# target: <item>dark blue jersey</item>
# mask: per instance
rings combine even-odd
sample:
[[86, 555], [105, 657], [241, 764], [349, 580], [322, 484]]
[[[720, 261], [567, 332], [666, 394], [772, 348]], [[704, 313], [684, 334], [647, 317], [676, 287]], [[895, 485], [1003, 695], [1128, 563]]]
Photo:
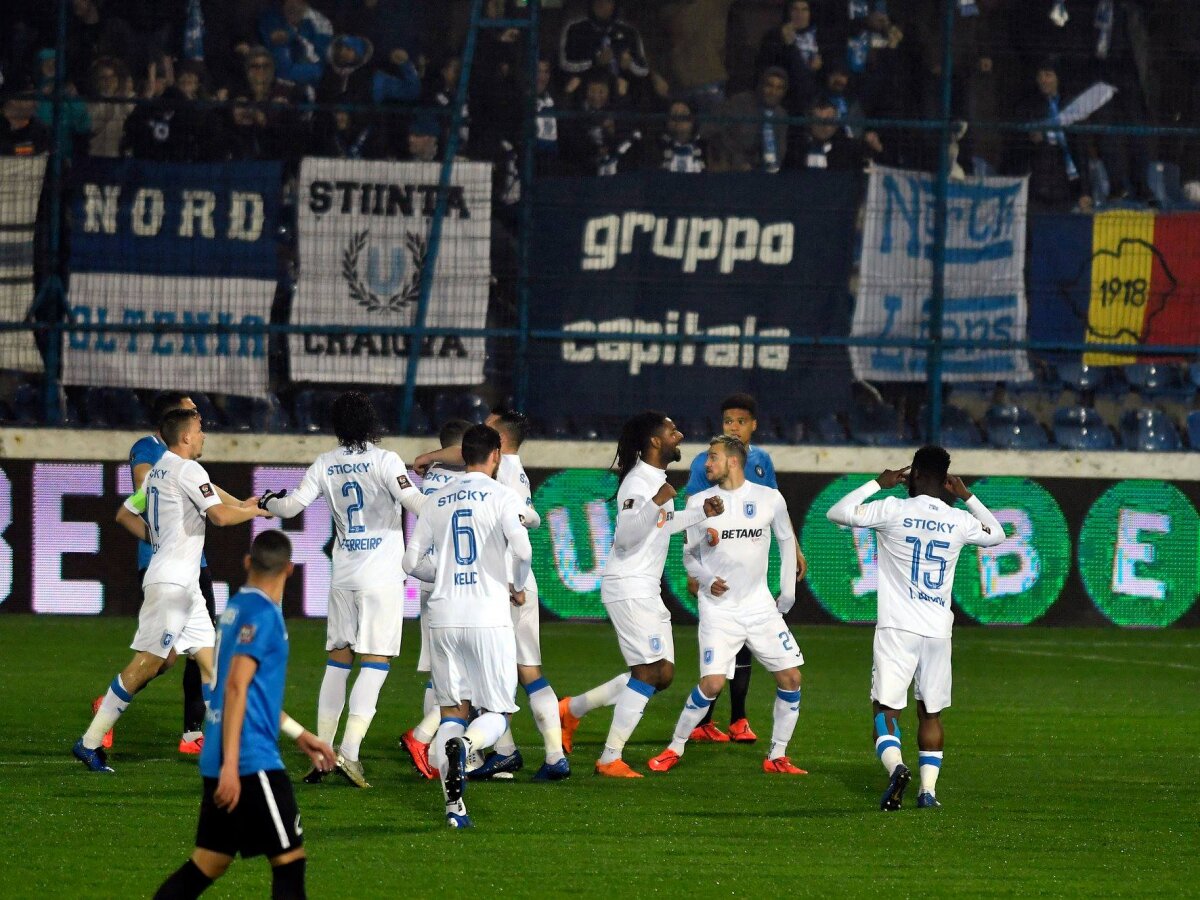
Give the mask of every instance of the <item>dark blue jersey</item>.
[[282, 708], [289, 648], [287, 634], [280, 606], [256, 588], [245, 587], [230, 599], [219, 620], [216, 647], [216, 683], [206, 717], [204, 743], [200, 758], [200, 773], [206, 777], [219, 777], [222, 760], [222, 723], [226, 686], [231, 665], [236, 655], [249, 655], [257, 661], [258, 667], [249, 685], [240, 745], [239, 775], [285, 768], [277, 745]]

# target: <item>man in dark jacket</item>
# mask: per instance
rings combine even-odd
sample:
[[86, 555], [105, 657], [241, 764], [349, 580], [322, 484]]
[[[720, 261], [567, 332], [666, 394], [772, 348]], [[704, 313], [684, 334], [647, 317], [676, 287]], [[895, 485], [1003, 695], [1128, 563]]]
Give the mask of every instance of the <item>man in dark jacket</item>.
[[[1077, 140], [1059, 129], [1051, 127], [1014, 135], [1009, 167], [1012, 174], [1029, 174], [1029, 202], [1031, 209], [1043, 211], [1068, 211], [1077, 205], [1082, 212], [1092, 211], [1092, 202], [1085, 150]], [[1037, 92], [1017, 106], [1016, 114], [1017, 120], [1052, 124], [1067, 103], [1060, 95], [1059, 79], [1056, 64], [1049, 60], [1040, 64], [1036, 74]]]
[[587, 74], [597, 72], [613, 79], [617, 96], [623, 98], [630, 94], [639, 94], [650, 72], [639, 32], [631, 25], [618, 17], [615, 0], [589, 0], [589, 12], [587, 16], [568, 23], [561, 34], [559, 66], [563, 72], [580, 79]]

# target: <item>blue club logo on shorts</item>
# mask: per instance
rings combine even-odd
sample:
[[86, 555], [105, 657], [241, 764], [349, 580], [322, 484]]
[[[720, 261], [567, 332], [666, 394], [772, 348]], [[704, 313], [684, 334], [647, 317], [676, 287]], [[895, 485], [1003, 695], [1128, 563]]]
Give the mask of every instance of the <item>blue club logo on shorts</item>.
[[713, 662], [714, 656], [714, 649], [710, 647], [703, 650], [703, 661], [705, 665], [709, 665]]
[[168, 631], [164, 631], [161, 641], [161, 646], [168, 649], [172, 644], [175, 638], [175, 635]]
[[651, 652], [656, 654], [661, 652], [662, 648], [662, 640], [660, 636], [651, 636], [649, 639], [649, 645]]
[[756, 514], [756, 502], [745, 502], [743, 507], [744, 511], [744, 516], [747, 518], [753, 518]]

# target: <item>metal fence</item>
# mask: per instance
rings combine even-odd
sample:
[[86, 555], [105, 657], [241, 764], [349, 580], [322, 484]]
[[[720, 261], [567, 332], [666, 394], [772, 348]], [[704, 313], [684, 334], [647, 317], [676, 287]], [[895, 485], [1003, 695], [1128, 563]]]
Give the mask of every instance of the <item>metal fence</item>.
[[[483, 0], [471, 4], [455, 97], [444, 106], [275, 103], [240, 97], [167, 106], [162, 99], [87, 97], [96, 109], [176, 115], [175, 127], [232, 146], [250, 124], [268, 141], [247, 153], [218, 146], [209, 163], [93, 158], [70, 149], [80, 101], [67, 86], [67, 3], [62, 2], [54, 80], [45, 95], [52, 135], [48, 154], [0, 159], [1, 365], [7, 381], [5, 419], [31, 424], [132, 425], [148, 392], [170, 385], [211, 397], [210, 418], [241, 429], [323, 429], [329, 392], [347, 385], [367, 386], [397, 431], [423, 434], [451, 415], [477, 416], [499, 401], [531, 411], [547, 437], [607, 438], [632, 408], [661, 405], [693, 430], [711, 431], [714, 401], [739, 389], [758, 394], [767, 441], [895, 445], [934, 439], [961, 446], [1183, 449], [1200, 427], [1195, 412], [1200, 352], [1200, 213], [1180, 182], [1179, 159], [1200, 141], [1200, 127], [1158, 124], [1119, 77], [1041, 95], [1044, 107], [998, 110], [957, 40], [962, 3], [940, 2], [940, 64], [918, 84], [919, 98], [893, 114], [824, 99], [791, 110], [768, 94], [771, 69], [723, 104], [612, 109], [600, 90], [573, 106], [539, 102], [540, 3], [532, 0], [507, 18], [485, 18]], [[520, 135], [492, 141], [483, 161], [455, 158], [470, 129], [486, 129], [484, 110], [464, 119], [478, 37], [491, 28], [520, 31]], [[348, 151], [341, 136], [381, 143], [376, 154]], [[431, 138], [441, 159], [421, 160]]]

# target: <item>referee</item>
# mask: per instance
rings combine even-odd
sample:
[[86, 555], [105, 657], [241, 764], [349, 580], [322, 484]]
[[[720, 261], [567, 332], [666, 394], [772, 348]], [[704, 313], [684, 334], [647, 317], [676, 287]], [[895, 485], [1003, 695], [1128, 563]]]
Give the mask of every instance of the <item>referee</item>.
[[288, 639], [280, 605], [286, 581], [293, 571], [290, 539], [280, 530], [266, 530], [255, 539], [244, 563], [248, 576], [245, 586], [230, 600], [219, 621], [215, 687], [206, 720], [204, 745], [200, 758], [203, 791], [195, 848], [190, 858], [161, 885], [155, 898], [195, 898], [224, 873], [237, 853], [244, 858], [266, 855], [273, 870], [273, 898], [305, 898], [305, 855], [300, 817], [278, 746], [279, 731], [294, 739], [319, 770], [332, 771], [336, 758], [334, 750], [281, 711], [288, 654]]

